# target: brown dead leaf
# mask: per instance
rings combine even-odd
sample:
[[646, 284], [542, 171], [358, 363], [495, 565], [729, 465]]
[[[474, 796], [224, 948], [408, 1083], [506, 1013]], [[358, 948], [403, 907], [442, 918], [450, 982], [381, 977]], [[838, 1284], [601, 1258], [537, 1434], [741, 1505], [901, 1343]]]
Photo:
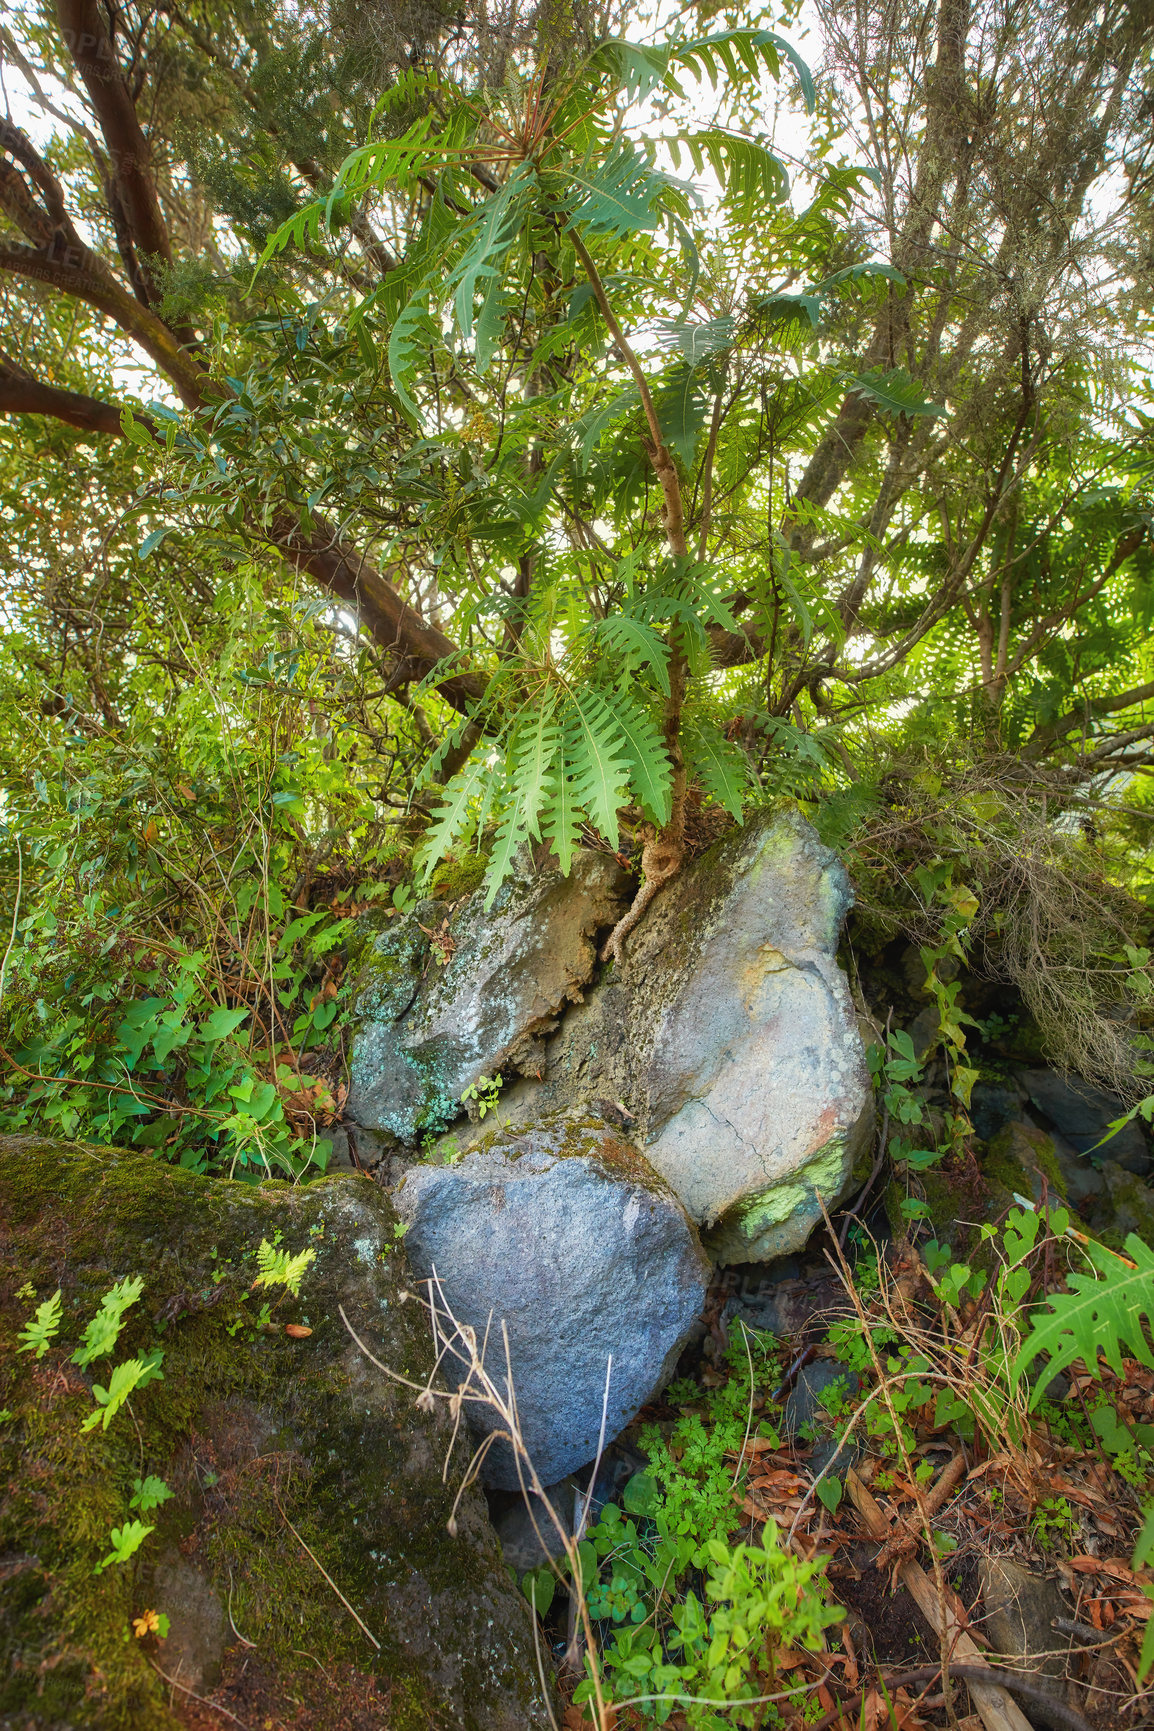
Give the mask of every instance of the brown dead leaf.
[[1096, 1558], [1083, 1554], [1068, 1559], [1068, 1566], [1076, 1572], [1086, 1574], [1096, 1573], [1122, 1582], [1127, 1585], [1137, 1586], [1144, 1579], [1149, 1579], [1148, 1571], [1143, 1571], [1142, 1576], [1137, 1575], [1118, 1559], [1108, 1558]]

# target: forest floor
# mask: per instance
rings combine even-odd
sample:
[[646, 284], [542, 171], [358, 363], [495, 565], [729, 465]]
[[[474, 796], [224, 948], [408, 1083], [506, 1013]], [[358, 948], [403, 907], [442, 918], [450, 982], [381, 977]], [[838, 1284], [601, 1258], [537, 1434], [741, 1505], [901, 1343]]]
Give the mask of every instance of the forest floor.
[[[976, 1731], [1142, 1727], [1154, 1717], [1154, 1688], [1140, 1686], [1142, 1637], [1154, 1607], [1154, 1572], [1133, 1566], [1154, 1460], [1154, 1369], [1123, 1358], [1120, 1375], [1079, 1361], [1044, 1382], [1039, 1399], [1008, 1381], [996, 1348], [1010, 1308], [995, 1276], [980, 1292], [961, 1292], [962, 1270], [930, 1273], [918, 1251], [903, 1240], [854, 1267], [812, 1253], [795, 1277], [774, 1288], [772, 1340], [746, 1324], [761, 1317], [734, 1273], [716, 1290], [711, 1334], [682, 1361], [680, 1379], [634, 1423], [623, 1442], [644, 1454], [659, 1434], [688, 1476], [733, 1478], [727, 1542], [758, 1544], [768, 1522], [794, 1557], [823, 1565], [827, 1601], [845, 1611], [816, 1651], [779, 1645], [753, 1679], [761, 1693], [780, 1697], [762, 1708], [713, 1720], [699, 1708], [676, 1708], [656, 1721], [681, 1731], [703, 1724], [773, 1725], [793, 1731], [917, 1731], [922, 1725]], [[970, 1694], [966, 1672], [988, 1663], [1005, 1668], [1016, 1696]], [[651, 1709], [621, 1707], [605, 1721], [623, 1730], [654, 1723]], [[1035, 1256], [1037, 1284], [1053, 1274], [1053, 1240]], [[736, 1446], [721, 1448], [742, 1405], [748, 1409]], [[567, 1731], [590, 1722], [571, 1704], [563, 1720]], [[614, 1631], [606, 1622], [598, 1638], [611, 1645]]]

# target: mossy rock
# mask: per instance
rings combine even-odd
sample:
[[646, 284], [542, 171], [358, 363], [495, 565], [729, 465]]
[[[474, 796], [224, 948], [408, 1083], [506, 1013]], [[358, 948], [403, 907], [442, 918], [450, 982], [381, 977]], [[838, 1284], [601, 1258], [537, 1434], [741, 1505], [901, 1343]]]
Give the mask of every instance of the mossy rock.
[[[441, 1482], [449, 1419], [443, 1401], [430, 1414], [352, 1342], [340, 1310], [382, 1366], [420, 1386], [432, 1367], [424, 1309], [404, 1299], [408, 1270], [387, 1198], [364, 1177], [255, 1187], [194, 1176], [134, 1153], [25, 1138], [0, 1138], [0, 1483], [0, 1723], [34, 1731], [89, 1727], [165, 1731], [186, 1723], [181, 1702], [208, 1696], [238, 1723], [325, 1726], [369, 1722], [392, 1731], [516, 1731], [542, 1723], [528, 1621], [476, 1492], [464, 1497], [449, 1535], [453, 1488]], [[114, 1282], [133, 1273], [145, 1281], [141, 1300], [126, 1312], [115, 1351], [81, 1371], [70, 1361], [85, 1326]], [[106, 1428], [81, 1429], [113, 1365], [161, 1348], [163, 1376], [140, 1389]], [[128, 1505], [136, 1479], [159, 1476], [173, 1495], [143, 1518], [152, 1529], [132, 1559], [97, 1572], [113, 1529], [137, 1517]], [[295, 1298], [285, 1287], [253, 1289], [261, 1240], [315, 1253]], [[44, 1356], [18, 1351], [18, 1332], [59, 1287], [63, 1324]], [[131, 1627], [151, 1610], [172, 1620], [166, 1640]]]

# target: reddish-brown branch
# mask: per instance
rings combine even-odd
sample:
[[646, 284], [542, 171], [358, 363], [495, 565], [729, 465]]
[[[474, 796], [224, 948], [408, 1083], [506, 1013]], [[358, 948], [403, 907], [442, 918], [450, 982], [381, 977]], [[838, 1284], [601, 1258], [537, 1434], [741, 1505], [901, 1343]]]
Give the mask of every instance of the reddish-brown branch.
[[134, 287], [146, 307], [158, 303], [162, 291], [155, 274], [154, 261], [172, 263], [172, 247], [157, 195], [151, 150], [141, 126], [97, 0], [58, 0], [57, 16], [61, 34], [88, 93], [108, 151], [110, 173], [132, 243], [135, 265]]
[[120, 413], [114, 406], [80, 394], [43, 384], [0, 363], [0, 413], [43, 415], [60, 421], [84, 433], [106, 436], [120, 434]]

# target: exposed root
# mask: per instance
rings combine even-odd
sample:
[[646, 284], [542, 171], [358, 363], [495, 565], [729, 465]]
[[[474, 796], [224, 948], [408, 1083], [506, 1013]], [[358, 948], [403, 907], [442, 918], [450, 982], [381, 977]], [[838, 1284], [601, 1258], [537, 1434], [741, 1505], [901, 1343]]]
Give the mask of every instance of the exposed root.
[[684, 843], [679, 835], [675, 840], [667, 831], [651, 836], [644, 845], [642, 855], [642, 882], [630, 907], [617, 923], [600, 951], [600, 960], [604, 962], [612, 958], [619, 967], [624, 958], [623, 943], [641, 920], [655, 896], [678, 873], [684, 857]]

